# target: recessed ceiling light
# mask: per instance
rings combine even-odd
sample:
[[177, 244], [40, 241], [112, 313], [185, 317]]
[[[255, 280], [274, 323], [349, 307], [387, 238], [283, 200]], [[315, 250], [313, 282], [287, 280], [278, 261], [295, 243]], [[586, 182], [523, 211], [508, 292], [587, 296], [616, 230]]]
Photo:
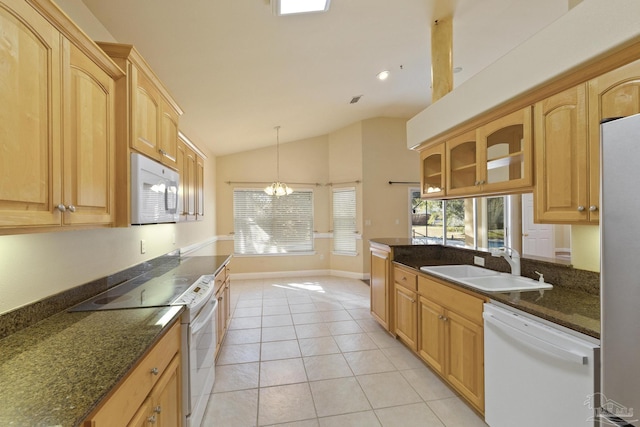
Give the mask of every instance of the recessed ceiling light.
[[385, 70], [377, 74], [377, 78], [382, 81], [386, 80], [389, 77], [390, 73], [388, 70]]
[[280, 16], [285, 15], [318, 12], [326, 12], [329, 8], [330, 0], [272, 0], [274, 14]]

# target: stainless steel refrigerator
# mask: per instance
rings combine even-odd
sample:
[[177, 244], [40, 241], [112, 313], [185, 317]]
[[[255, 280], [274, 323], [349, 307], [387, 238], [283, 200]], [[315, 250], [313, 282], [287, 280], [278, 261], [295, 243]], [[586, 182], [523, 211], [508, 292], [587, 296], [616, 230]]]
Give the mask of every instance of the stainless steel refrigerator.
[[600, 225], [601, 249], [601, 310], [602, 320], [601, 343], [601, 402], [602, 414], [607, 412], [611, 415], [601, 421], [601, 425], [639, 426], [640, 412], [640, 114], [605, 122], [601, 126], [601, 208]]

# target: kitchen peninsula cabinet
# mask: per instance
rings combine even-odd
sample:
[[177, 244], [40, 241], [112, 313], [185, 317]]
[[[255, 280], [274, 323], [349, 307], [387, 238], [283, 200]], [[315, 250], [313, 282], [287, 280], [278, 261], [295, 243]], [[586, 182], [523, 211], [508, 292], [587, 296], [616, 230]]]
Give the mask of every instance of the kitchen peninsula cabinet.
[[378, 245], [372, 242], [370, 246], [371, 262], [370, 285], [370, 310], [372, 315], [386, 330], [391, 331], [393, 330], [391, 319], [392, 297], [393, 293], [390, 289], [390, 282], [389, 278], [391, 259], [391, 249], [383, 245]]
[[123, 76], [122, 70], [76, 27], [62, 11], [50, 1], [39, 0], [34, 2], [12, 1], [10, 7], [0, 7], [0, 23], [6, 43], [3, 78], [5, 84], [0, 87], [0, 119], [3, 129], [0, 141], [3, 173], [0, 177], [0, 234], [34, 231], [53, 231], [64, 227], [109, 226], [114, 223], [115, 149], [115, 81]]
[[419, 311], [418, 354], [471, 404], [480, 412], [484, 413], [484, 369], [483, 326], [482, 314], [484, 298], [455, 288], [421, 273], [418, 277]]
[[146, 426], [150, 424], [170, 427], [182, 425], [181, 394], [181, 384], [180, 323], [178, 320], [125, 378], [116, 389], [83, 424], [84, 427], [119, 426]]

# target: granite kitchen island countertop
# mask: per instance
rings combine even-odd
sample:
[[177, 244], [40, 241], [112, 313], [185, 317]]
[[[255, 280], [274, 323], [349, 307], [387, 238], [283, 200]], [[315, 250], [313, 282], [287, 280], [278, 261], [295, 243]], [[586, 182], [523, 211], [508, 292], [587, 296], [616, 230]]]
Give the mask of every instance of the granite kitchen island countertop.
[[173, 307], [163, 307], [84, 312], [62, 312], [0, 340], [0, 425], [25, 427], [64, 426], [78, 426], [85, 418], [159, 339], [165, 330], [178, 319], [184, 308], [177, 306], [167, 323], [159, 322]]

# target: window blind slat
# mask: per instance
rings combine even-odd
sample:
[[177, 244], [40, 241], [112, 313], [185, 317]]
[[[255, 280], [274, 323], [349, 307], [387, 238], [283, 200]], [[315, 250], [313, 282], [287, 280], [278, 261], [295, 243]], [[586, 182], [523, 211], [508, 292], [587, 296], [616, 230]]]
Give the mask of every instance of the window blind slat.
[[355, 254], [356, 252], [356, 195], [355, 188], [342, 188], [333, 190], [333, 251], [340, 253]]
[[279, 197], [268, 195], [261, 190], [234, 190], [234, 227], [235, 231], [234, 244], [235, 252], [241, 254], [264, 254], [306, 252], [313, 251], [313, 192], [301, 190], [296, 191], [290, 195]]

